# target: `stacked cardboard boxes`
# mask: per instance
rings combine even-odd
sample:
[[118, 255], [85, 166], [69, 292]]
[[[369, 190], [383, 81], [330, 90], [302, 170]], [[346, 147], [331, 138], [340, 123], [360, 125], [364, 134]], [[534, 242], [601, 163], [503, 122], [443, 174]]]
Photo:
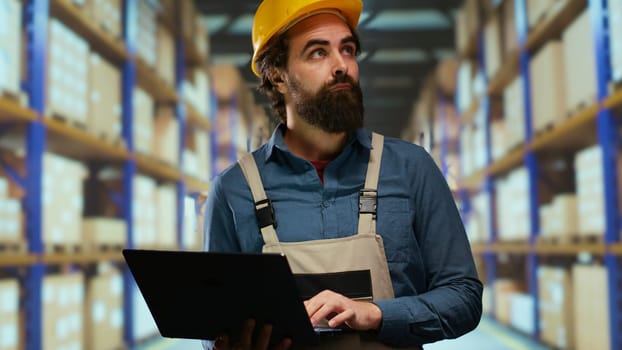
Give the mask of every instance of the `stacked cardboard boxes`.
[[89, 81], [90, 93], [89, 115], [87, 129], [96, 135], [112, 141], [120, 140], [122, 127], [121, 86], [121, 75], [119, 69], [95, 53], [91, 53], [89, 61], [89, 73], [90, 77]]
[[136, 46], [137, 55], [145, 61], [151, 68], [155, 69], [157, 65], [157, 3], [152, 0], [138, 0], [138, 20], [136, 36], [137, 48]]
[[[143, 247], [147, 248], [157, 246], [157, 232], [156, 227], [157, 223], [156, 214], [156, 183], [154, 179], [141, 175], [135, 175], [133, 180], [134, 192], [132, 197], [133, 201], [132, 205], [134, 209], [133, 212], [133, 223], [134, 245], [137, 247]], [[175, 216], [175, 213], [170, 214]]]
[[566, 95], [567, 81], [565, 80], [564, 69], [566, 63], [564, 60], [562, 44], [560, 41], [550, 41], [541, 50], [536, 53], [531, 61], [530, 68], [532, 103], [532, 127], [535, 132], [539, 132], [551, 125], [564, 116], [566, 112]]
[[19, 282], [15, 279], [0, 279], [0, 350], [17, 350], [21, 348], [19, 338], [20, 333], [19, 310]]
[[85, 349], [92, 350], [106, 350], [123, 348], [123, 321], [124, 317], [123, 306], [123, 282], [121, 274], [118, 270], [110, 268], [109, 271], [99, 274], [88, 279], [86, 290], [85, 325], [84, 341]]
[[[564, 58], [564, 78], [566, 89], [566, 110], [570, 116], [579, 109], [587, 106], [596, 102], [596, 57], [594, 40], [590, 12], [587, 8], [569, 25], [562, 35]], [[555, 82], [556, 86], [560, 82]]]
[[153, 98], [140, 88], [135, 88], [133, 94], [133, 108], [134, 118], [133, 122], [134, 150], [137, 152], [150, 155], [153, 151], [154, 133], [154, 103]]
[[49, 23], [49, 40], [47, 92], [47, 114], [60, 116], [67, 120], [83, 126], [87, 125], [89, 99], [88, 95], [89, 91], [89, 48], [88, 43], [56, 19], [51, 19]]
[[482, 243], [490, 241], [490, 230], [489, 226], [491, 209], [489, 202], [489, 193], [481, 192], [472, 197], [471, 202], [472, 207], [467, 220], [467, 231], [469, 239], [472, 243]]
[[622, 32], [622, 1], [608, 1], [609, 34], [610, 62], [612, 70], [612, 79], [614, 82], [618, 82], [622, 81], [622, 39], [620, 36]]
[[578, 222], [577, 199], [576, 195], [572, 193], [556, 195], [550, 203], [539, 206], [540, 228], [540, 235], [544, 237], [566, 237], [574, 235], [578, 232]]
[[512, 81], [505, 89], [503, 95], [503, 115], [507, 132], [504, 133], [505, 141], [505, 147], [509, 150], [523, 143], [526, 138], [525, 125], [524, 95], [523, 84], [523, 80], [521, 76], [519, 76]]
[[84, 291], [84, 278], [83, 274], [79, 272], [45, 276], [43, 280], [42, 289], [43, 339], [43, 348], [51, 350], [71, 349], [74, 350], [83, 349], [84, 325], [83, 319], [85, 302]]
[[572, 286], [569, 272], [564, 268], [548, 266], [540, 266], [537, 271], [539, 306], [540, 332], [542, 341], [557, 348], [564, 349], [570, 349], [574, 348], [573, 325], [573, 299]]
[[84, 165], [79, 162], [50, 153], [44, 153], [43, 160], [43, 191], [42, 195], [43, 209], [43, 243], [53, 245], [78, 244], [82, 242], [81, 226], [84, 203], [83, 188], [83, 182], [87, 175], [87, 171]]
[[486, 74], [489, 79], [492, 79], [498, 71], [501, 66], [502, 60], [501, 35], [501, 21], [498, 13], [493, 13], [486, 23], [484, 30]]
[[87, 13], [95, 22], [98, 26], [102, 28], [115, 38], [121, 38], [122, 34], [121, 11], [122, 0], [86, 0], [86, 9]]
[[524, 293], [514, 293], [510, 299], [510, 306], [511, 310], [510, 319], [510, 325], [514, 328], [526, 334], [534, 334], [535, 328], [535, 299], [531, 295]]
[[20, 80], [21, 50], [21, 16], [22, 8], [21, 1], [15, 0], [0, 0], [0, 92], [5, 91], [17, 94], [20, 90], [19, 86]]
[[209, 118], [211, 112], [209, 100], [210, 82], [207, 72], [201, 67], [187, 70], [186, 78], [183, 82], [182, 88], [183, 92], [184, 100], [189, 104], [204, 118]]
[[496, 219], [498, 231], [498, 238], [502, 241], [526, 241], [530, 235], [529, 200], [529, 182], [527, 169], [523, 166], [509, 173], [506, 177], [495, 180], [495, 188], [497, 199]]
[[25, 242], [23, 228], [23, 219], [22, 215], [21, 204], [19, 200], [9, 197], [9, 184], [7, 179], [0, 177], [0, 243], [20, 243]]
[[154, 124], [154, 141], [152, 147], [154, 155], [160, 159], [171, 165], [179, 166], [180, 142], [180, 125], [174, 113], [174, 108], [171, 106], [158, 106]]
[[156, 228], [157, 240], [157, 246], [164, 248], [178, 248], [177, 225], [176, 219], [177, 217], [177, 188], [173, 185], [162, 185], [157, 187], [156, 191], [157, 209], [157, 224]]
[[201, 250], [203, 246], [203, 228], [198, 226], [198, 218], [196, 202], [192, 197], [185, 196], [183, 201], [184, 205], [184, 222], [182, 236], [182, 244], [184, 249], [195, 250]]
[[610, 349], [611, 340], [609, 322], [609, 309], [608, 282], [607, 271], [603, 266], [595, 265], [574, 265], [572, 271], [572, 280], [574, 323], [573, 331], [575, 339], [575, 349], [580, 350], [603, 349]]
[[82, 219], [82, 233], [84, 243], [91, 246], [105, 246], [124, 247], [127, 242], [127, 225], [125, 221], [121, 219], [105, 217], [90, 217]]
[[174, 38], [172, 33], [163, 25], [157, 25], [157, 63], [156, 70], [159, 76], [167, 83], [171, 86], [175, 86], [175, 53], [176, 51]]
[[515, 280], [504, 278], [500, 278], [495, 280], [493, 288], [495, 309], [497, 320], [504, 324], [509, 325], [511, 324], [512, 316], [512, 298], [520, 292], [520, 284]]
[[479, 29], [481, 14], [479, 0], [465, 0], [457, 14], [455, 32], [456, 42], [456, 46], [459, 52], [464, 52], [469, 42], [469, 39], [474, 36]]
[[575, 173], [577, 193], [578, 234], [588, 236], [592, 235], [603, 236], [605, 229], [605, 215], [604, 186], [602, 180], [604, 178], [602, 157], [602, 150], [599, 145], [595, 145], [582, 150], [577, 153], [575, 159]]

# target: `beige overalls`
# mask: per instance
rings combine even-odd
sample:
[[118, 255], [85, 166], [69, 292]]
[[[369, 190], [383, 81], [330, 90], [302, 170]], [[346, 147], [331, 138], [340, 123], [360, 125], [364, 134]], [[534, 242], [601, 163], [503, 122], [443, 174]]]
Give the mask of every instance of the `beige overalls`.
[[[293, 242], [279, 242], [275, 229], [273, 224], [262, 227], [261, 232], [264, 240], [263, 253], [284, 253], [294, 274], [323, 274], [348, 271], [369, 270], [372, 282], [373, 300], [393, 299], [394, 295], [384, 249], [382, 237], [376, 233], [376, 214], [377, 189], [384, 137], [373, 132], [372, 144], [365, 185], [361, 193], [358, 233], [354, 235], [341, 238]], [[320, 349], [392, 349], [367, 337], [362, 333], [347, 333], [343, 335], [320, 337]], [[244, 175], [251, 189], [257, 210], [265, 209], [269, 204], [253, 157], [249, 154], [239, 160]]]

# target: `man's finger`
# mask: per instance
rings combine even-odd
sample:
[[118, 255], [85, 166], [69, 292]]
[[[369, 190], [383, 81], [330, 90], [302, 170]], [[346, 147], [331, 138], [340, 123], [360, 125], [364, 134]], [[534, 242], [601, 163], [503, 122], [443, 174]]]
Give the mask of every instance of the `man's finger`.
[[272, 332], [272, 325], [268, 324], [267, 324], [262, 327], [262, 328], [258, 338], [257, 337], [256, 345], [256, 349], [268, 349], [268, 347], [270, 339]]
[[245, 349], [250, 349], [250, 348], [252, 344], [252, 338], [253, 330], [255, 325], [255, 321], [253, 319], [249, 319], [245, 321], [242, 334], [241, 333], [240, 344]]
[[355, 313], [353, 309], [346, 309], [329, 320], [328, 325], [333, 328], [338, 327], [347, 322], [352, 320], [355, 317]]

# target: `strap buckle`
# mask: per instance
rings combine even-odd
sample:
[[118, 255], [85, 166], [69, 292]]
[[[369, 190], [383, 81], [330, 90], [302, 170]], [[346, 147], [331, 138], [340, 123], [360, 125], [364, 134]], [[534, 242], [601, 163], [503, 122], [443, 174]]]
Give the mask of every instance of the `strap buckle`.
[[270, 199], [266, 199], [255, 202], [255, 211], [258, 222], [260, 229], [272, 225], [276, 228], [277, 224], [275, 219], [274, 210]]
[[377, 190], [373, 189], [361, 189], [359, 192], [359, 216], [362, 214], [372, 214], [374, 220], [376, 219], [377, 209]]

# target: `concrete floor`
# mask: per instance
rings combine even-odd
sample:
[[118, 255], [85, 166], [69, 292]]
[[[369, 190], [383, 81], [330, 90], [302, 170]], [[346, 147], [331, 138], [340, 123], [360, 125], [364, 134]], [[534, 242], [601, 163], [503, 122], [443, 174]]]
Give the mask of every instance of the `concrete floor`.
[[[443, 350], [466, 349], [491, 350], [543, 350], [551, 348], [542, 345], [532, 340], [524, 335], [510, 329], [486, 317], [484, 317], [476, 330], [458, 339], [442, 341], [424, 346], [425, 350]], [[137, 350], [202, 350], [200, 342], [193, 340], [176, 339], [156, 338], [134, 349]]]

